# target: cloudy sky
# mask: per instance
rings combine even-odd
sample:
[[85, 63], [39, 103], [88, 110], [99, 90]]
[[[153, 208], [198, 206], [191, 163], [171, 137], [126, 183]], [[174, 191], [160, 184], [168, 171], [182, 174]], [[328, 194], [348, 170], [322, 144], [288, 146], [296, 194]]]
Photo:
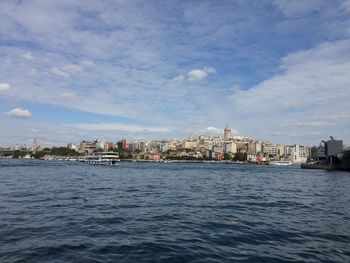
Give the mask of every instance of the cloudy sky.
[[292, 144], [313, 144], [332, 135], [350, 144], [350, 0], [291, 0], [165, 1], [26, 0], [2, 0], [0, 11], [0, 145], [31, 144], [35, 136], [42, 145], [57, 145], [98, 138], [116, 141], [124, 137], [132, 140], [138, 138], [184, 138], [194, 134], [221, 132], [227, 123], [240, 135], [247, 135], [277, 143]]

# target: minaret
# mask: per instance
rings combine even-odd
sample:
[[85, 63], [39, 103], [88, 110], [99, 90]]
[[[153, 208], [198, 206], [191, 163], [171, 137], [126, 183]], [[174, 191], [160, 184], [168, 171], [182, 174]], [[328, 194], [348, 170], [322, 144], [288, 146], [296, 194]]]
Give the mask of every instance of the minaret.
[[38, 148], [38, 146], [37, 139], [35, 138], [33, 143], [32, 150], [35, 152]]
[[232, 138], [232, 135], [231, 130], [228, 126], [228, 124], [227, 124], [224, 130], [224, 140], [228, 140]]

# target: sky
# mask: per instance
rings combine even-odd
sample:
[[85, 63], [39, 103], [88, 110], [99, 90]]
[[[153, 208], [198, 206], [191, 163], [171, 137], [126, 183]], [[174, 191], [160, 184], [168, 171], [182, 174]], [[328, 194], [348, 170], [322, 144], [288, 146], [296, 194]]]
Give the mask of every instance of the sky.
[[140, 139], [182, 139], [192, 135], [210, 135], [221, 134], [228, 123], [236, 135], [244, 135], [283, 144], [317, 144], [331, 135], [350, 144], [350, 0], [276, 0], [178, 1], [164, 0], [160, 1], [30, 0], [1, 0], [0, 23], [0, 145], [31, 144], [36, 137], [40, 145], [62, 145], [83, 140], [100, 139], [116, 141], [126, 137], [129, 141]]

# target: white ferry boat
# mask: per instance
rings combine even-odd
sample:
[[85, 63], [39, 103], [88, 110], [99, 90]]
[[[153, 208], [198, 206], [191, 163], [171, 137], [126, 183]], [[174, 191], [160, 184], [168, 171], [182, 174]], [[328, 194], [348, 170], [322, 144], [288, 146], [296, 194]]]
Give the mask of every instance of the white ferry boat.
[[90, 155], [86, 155], [84, 158], [83, 162], [89, 164], [97, 164], [110, 165], [114, 165], [120, 162], [119, 155], [118, 153], [114, 152], [100, 152]]
[[284, 166], [290, 165], [294, 164], [290, 161], [271, 161], [270, 160], [269, 165], [273, 165]]

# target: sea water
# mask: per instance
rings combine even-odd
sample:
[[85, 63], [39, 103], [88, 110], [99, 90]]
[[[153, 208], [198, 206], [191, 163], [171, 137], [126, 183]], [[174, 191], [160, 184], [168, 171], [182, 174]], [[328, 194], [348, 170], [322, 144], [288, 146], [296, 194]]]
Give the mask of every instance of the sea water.
[[283, 167], [228, 164], [178, 163], [156, 163], [122, 162], [116, 166], [101, 166], [85, 165], [77, 162], [0, 159], [0, 262], [350, 262], [350, 173], [318, 170], [303, 170], [296, 166]]

